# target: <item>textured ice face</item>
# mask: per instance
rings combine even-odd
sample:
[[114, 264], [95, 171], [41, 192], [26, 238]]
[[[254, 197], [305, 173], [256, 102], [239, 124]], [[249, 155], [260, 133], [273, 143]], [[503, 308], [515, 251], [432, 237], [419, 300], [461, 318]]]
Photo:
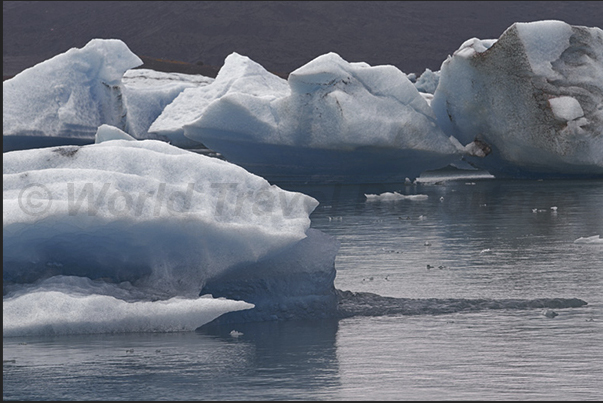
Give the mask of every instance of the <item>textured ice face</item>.
[[100, 124], [110, 124], [124, 129], [127, 122], [125, 106], [123, 102], [121, 78], [126, 70], [141, 65], [142, 61], [120, 40], [110, 39], [94, 39], [81, 49], [74, 48], [30, 68], [3, 83], [3, 135], [36, 135], [92, 138]]
[[214, 81], [213, 78], [197, 75], [159, 72], [147, 69], [132, 69], [125, 72], [122, 80], [125, 103], [128, 117], [126, 130], [129, 134], [139, 139], [154, 139], [171, 140], [172, 145], [187, 147], [199, 147], [199, 144], [188, 139], [173, 140], [163, 138], [157, 135], [149, 134], [148, 130], [151, 125], [169, 104], [183, 91], [188, 88], [193, 88], [207, 85]]
[[530, 23], [515, 23], [496, 40], [482, 41], [475, 38], [466, 42], [442, 65], [439, 84], [431, 104], [442, 130], [467, 145], [476, 140], [490, 151], [485, 158], [467, 158], [474, 164], [498, 176], [527, 177], [602, 176], [603, 169], [603, 31], [598, 28], [572, 26], [560, 21], [541, 21]]
[[[439, 70], [434, 72], [429, 69], [427, 69], [415, 80], [414, 85], [424, 98], [428, 94], [433, 95], [438, 85], [440, 74]], [[427, 97], [428, 102], [430, 102], [432, 97]]]
[[234, 266], [253, 263], [303, 239], [310, 224], [309, 215], [319, 203], [304, 194], [283, 191], [265, 180], [229, 163], [176, 148], [166, 143], [152, 140], [140, 141], [116, 140], [82, 147], [73, 146], [4, 153], [3, 172], [3, 278], [5, 282], [31, 282], [57, 274], [81, 276], [93, 279], [105, 278], [115, 282], [127, 281], [163, 296], [196, 295], [207, 280]]
[[253, 70], [254, 77], [242, 69], [228, 68], [232, 82], [247, 82], [247, 86], [233, 86], [199, 111], [198, 118], [184, 127], [186, 136], [201, 142], [213, 137], [261, 143], [328, 149], [350, 150], [365, 146], [425, 150], [443, 153], [455, 153], [455, 148], [436, 125], [435, 117], [428, 104], [404, 74], [393, 66], [378, 66], [372, 67], [365, 63], [349, 63], [333, 52], [318, 57], [290, 74], [287, 83], [262, 69]]
[[[67, 144], [85, 144], [91, 142], [98, 126], [105, 124], [115, 126], [136, 138], [165, 139], [157, 135], [148, 135], [148, 128], [162, 112], [184, 89], [206, 85], [212, 82], [212, 78], [174, 73], [164, 73], [145, 69], [131, 70], [143, 63], [121, 40], [94, 39], [81, 49], [74, 48], [26, 70], [3, 83], [3, 132], [6, 141], [3, 148], [7, 151]], [[181, 145], [199, 147], [198, 143], [186, 138]]]
[[[175, 144], [190, 142], [203, 143], [198, 138], [184, 137], [184, 127], [199, 119], [213, 102], [230, 93], [236, 93], [245, 94], [251, 97], [272, 98], [286, 94], [289, 90], [285, 80], [268, 72], [260, 65], [247, 57], [232, 52], [226, 59], [215, 80], [208, 85], [203, 87], [186, 89], [168, 105], [152, 124], [149, 129], [150, 133], [164, 136]], [[241, 121], [236, 115], [226, 121]]]

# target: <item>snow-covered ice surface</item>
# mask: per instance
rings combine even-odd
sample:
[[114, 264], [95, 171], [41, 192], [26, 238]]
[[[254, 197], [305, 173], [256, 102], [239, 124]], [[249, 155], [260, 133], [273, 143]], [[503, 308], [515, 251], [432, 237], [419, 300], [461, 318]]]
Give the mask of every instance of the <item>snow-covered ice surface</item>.
[[[209, 281], [218, 289], [221, 282], [233, 281], [230, 274], [248, 277], [247, 284], [278, 282], [285, 288], [287, 281], [296, 281], [298, 292], [287, 314], [294, 317], [296, 303], [304, 303], [304, 296], [313, 301], [321, 298], [334, 308], [333, 263], [338, 244], [333, 238], [309, 229], [309, 215], [319, 202], [308, 196], [283, 190], [233, 164], [180, 149], [160, 141], [109, 140], [119, 129], [102, 125], [97, 136], [98, 144], [4, 152], [3, 173], [3, 244], [4, 328], [11, 334], [43, 332], [111, 331], [128, 330], [194, 329], [224, 312], [252, 306], [219, 302], [196, 301], [202, 289]], [[287, 258], [319, 246], [325, 253], [314, 253], [312, 266], [299, 257], [292, 261]], [[40, 290], [49, 278], [58, 289]], [[74, 277], [91, 280], [80, 284], [74, 280], [58, 281], [56, 275], [65, 280]], [[186, 306], [196, 313], [208, 310], [207, 315], [185, 314]], [[27, 320], [20, 324], [19, 312], [28, 313]], [[41, 317], [36, 307], [49, 305]], [[75, 297], [79, 290], [87, 290], [89, 295]], [[78, 312], [60, 319], [70, 308]], [[96, 318], [86, 327], [86, 316]], [[255, 276], [248, 271], [262, 271], [262, 276]], [[254, 300], [255, 293], [249, 292], [244, 296]], [[304, 287], [300, 279], [314, 285]], [[50, 303], [63, 298], [63, 304]], [[322, 312], [328, 313], [328, 306], [323, 305]], [[320, 292], [308, 292], [320, 286]], [[171, 318], [167, 323], [160, 318]]]
[[119, 39], [94, 39], [81, 49], [71, 49], [21, 73], [3, 83], [3, 149], [8, 150], [71, 144], [78, 145], [91, 143], [97, 128], [103, 124], [115, 126], [137, 139], [159, 139], [184, 148], [212, 148], [230, 161], [275, 183], [394, 183], [418, 177], [422, 172], [460, 163], [461, 158], [500, 177], [528, 178], [559, 177], [600, 177], [603, 172], [603, 32], [598, 28], [572, 26], [558, 20], [513, 24], [497, 39], [469, 39], [443, 63], [440, 71], [427, 70], [419, 77], [404, 74], [392, 65], [371, 66], [363, 62], [347, 62], [334, 52], [323, 54], [292, 72], [287, 80], [270, 73], [249, 58], [235, 53], [229, 55], [216, 78], [132, 69], [142, 63]]
[[428, 103], [404, 74], [393, 66], [370, 66], [365, 63], [349, 63], [334, 53], [323, 54], [291, 73], [287, 81], [270, 73], [247, 57], [234, 53], [229, 55], [214, 82], [207, 86], [184, 90], [153, 124], [149, 131], [168, 136], [181, 134], [221, 153], [228, 160], [277, 183], [298, 182], [329, 183], [393, 182], [417, 177], [423, 170], [441, 168], [460, 158], [460, 151], [437, 126], [435, 117]]
[[443, 131], [456, 138], [464, 145], [472, 145], [473, 150], [480, 149], [488, 156], [482, 158], [466, 157], [467, 161], [500, 177], [526, 178], [577, 177], [603, 177], [603, 33], [602, 29], [570, 25], [560, 21], [538, 21], [529, 23], [515, 23], [504, 32], [498, 40], [481, 40], [474, 38], [468, 40], [442, 64], [439, 83], [431, 104]]

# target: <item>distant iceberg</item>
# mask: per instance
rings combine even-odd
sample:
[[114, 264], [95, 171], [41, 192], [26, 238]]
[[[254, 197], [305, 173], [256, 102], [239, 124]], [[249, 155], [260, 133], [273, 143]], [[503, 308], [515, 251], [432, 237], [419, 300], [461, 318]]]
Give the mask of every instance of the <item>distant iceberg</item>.
[[437, 126], [435, 117], [428, 103], [404, 74], [393, 66], [370, 66], [365, 63], [349, 63], [333, 52], [322, 55], [291, 73], [286, 81], [266, 71], [263, 67], [246, 57], [234, 53], [229, 55], [214, 82], [204, 87], [185, 89], [150, 127], [150, 132], [168, 136], [182, 132], [185, 136], [221, 153], [226, 159], [277, 183], [300, 182], [324, 183], [403, 182], [406, 177], [416, 178], [423, 170], [441, 168], [460, 158], [459, 148]]
[[162, 73], [149, 70], [128, 71], [142, 64], [140, 58], [131, 52], [123, 41], [115, 39], [94, 39], [81, 49], [74, 48], [36, 65], [3, 82], [3, 151], [61, 145], [80, 145], [92, 143], [98, 126], [105, 124], [115, 126], [137, 138], [149, 138], [147, 131], [151, 124], [169, 103], [184, 89], [209, 84], [213, 79], [201, 76], [197, 77], [173, 73]]
[[[310, 304], [319, 304], [325, 314], [335, 309], [334, 281], [335, 276], [334, 259], [339, 246], [335, 239], [310, 228], [310, 214], [319, 202], [300, 193], [285, 191], [231, 163], [184, 150], [156, 140], [133, 141], [115, 127], [101, 126], [96, 134], [97, 144], [4, 152], [3, 174], [3, 249], [4, 327], [16, 331], [20, 327], [6, 319], [21, 320], [10, 312], [24, 312], [59, 298], [74, 309], [88, 309], [91, 316], [103, 313], [113, 325], [99, 323], [87, 329], [74, 318], [75, 323], [52, 323], [56, 332], [84, 332], [99, 328], [116, 329], [133, 319], [131, 330], [143, 325], [145, 315], [152, 315], [155, 324], [148, 329], [178, 329], [174, 321], [157, 321], [154, 312], [166, 318], [181, 315], [184, 329], [204, 324], [202, 318], [213, 319], [223, 313], [258, 306], [264, 314], [278, 318], [278, 312], [269, 312], [265, 307], [277, 308], [265, 298], [271, 293], [262, 291], [262, 300], [249, 289], [258, 291], [273, 278], [271, 288], [278, 296], [279, 303], [288, 305], [287, 315], [294, 316]], [[204, 288], [211, 285], [216, 299], [223, 284], [240, 281], [244, 277], [246, 304], [195, 302]], [[213, 313], [195, 319], [182, 308], [182, 303], [198, 314], [206, 308]], [[37, 332], [36, 328], [26, 327], [23, 332]], [[313, 255], [300, 265], [304, 254]], [[65, 312], [61, 305], [55, 305], [58, 312]], [[142, 316], [134, 320], [137, 311]]]
[[482, 158], [466, 156], [466, 160], [498, 177], [531, 178], [603, 177], [603, 33], [602, 29], [568, 25], [560, 21], [539, 21], [528, 23], [515, 23], [496, 40], [469, 39], [450, 57], [442, 64], [439, 83], [431, 104], [440, 126], [445, 133], [456, 138], [476, 155], [483, 154]]
[[142, 61], [120, 40], [108, 40], [94, 39], [81, 49], [73, 48], [65, 52], [24, 71], [3, 83], [3, 129], [4, 141], [11, 141], [13, 136], [30, 136], [39, 140], [43, 137], [58, 139], [62, 137], [83, 140], [91, 140], [100, 124], [109, 124], [125, 130], [127, 123], [127, 114], [123, 99], [121, 79], [126, 70], [141, 65]]

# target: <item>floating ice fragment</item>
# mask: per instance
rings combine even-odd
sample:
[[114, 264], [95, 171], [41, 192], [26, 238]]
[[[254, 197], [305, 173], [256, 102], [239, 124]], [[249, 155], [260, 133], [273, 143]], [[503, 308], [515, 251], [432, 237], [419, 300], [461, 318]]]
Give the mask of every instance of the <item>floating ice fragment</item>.
[[585, 237], [581, 237], [575, 240], [574, 243], [579, 244], [593, 244], [602, 243], [603, 245], [603, 238], [600, 238], [600, 235], [593, 235], [595, 236]]
[[584, 116], [584, 112], [580, 104], [576, 98], [568, 96], [562, 96], [560, 97], [552, 98], [548, 100], [550, 106], [555, 117], [563, 121], [569, 121], [574, 120], [580, 117]]
[[387, 201], [406, 200], [410, 200], [419, 201], [428, 199], [428, 195], [421, 194], [411, 195], [404, 195], [400, 193], [393, 191], [395, 192], [385, 192], [379, 195], [373, 194], [365, 194], [367, 201]]
[[104, 124], [98, 127], [95, 137], [95, 142], [96, 144], [112, 140], [121, 140], [136, 141], [136, 139], [125, 132], [116, 127]]

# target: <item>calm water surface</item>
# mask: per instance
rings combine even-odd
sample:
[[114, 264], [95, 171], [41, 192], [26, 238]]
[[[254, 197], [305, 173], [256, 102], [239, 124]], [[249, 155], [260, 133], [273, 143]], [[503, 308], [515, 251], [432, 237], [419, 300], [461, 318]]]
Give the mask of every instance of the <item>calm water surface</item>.
[[[426, 200], [366, 201], [362, 194], [371, 190], [359, 186], [336, 190], [312, 214], [312, 226], [337, 237], [342, 244], [336, 261], [336, 287], [342, 290], [363, 291], [400, 298], [485, 298], [492, 299], [581, 298], [589, 303], [581, 308], [555, 309], [559, 316], [546, 318], [541, 309], [493, 310], [436, 315], [357, 317], [338, 320], [246, 324], [208, 333], [99, 335], [44, 338], [8, 338], [3, 340], [3, 399], [48, 400], [318, 400], [484, 400], [602, 400], [603, 392], [603, 243], [574, 243], [579, 238], [603, 235], [603, 181], [511, 181], [484, 179], [432, 180], [398, 188], [399, 193], [428, 195]], [[237, 337], [230, 335], [231, 329], [243, 333]]]

